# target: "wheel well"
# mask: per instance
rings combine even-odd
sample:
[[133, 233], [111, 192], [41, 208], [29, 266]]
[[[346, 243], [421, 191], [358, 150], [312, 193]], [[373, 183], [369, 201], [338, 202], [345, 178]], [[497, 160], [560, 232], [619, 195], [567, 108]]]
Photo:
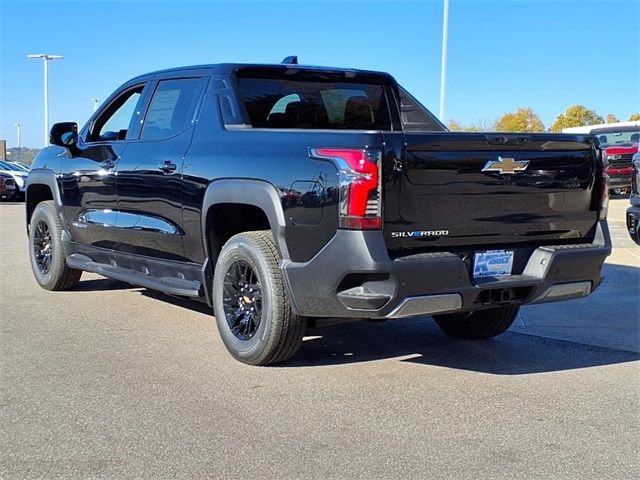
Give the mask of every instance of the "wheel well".
[[218, 255], [223, 245], [234, 235], [243, 232], [261, 230], [270, 230], [271, 228], [268, 218], [264, 211], [260, 208], [253, 205], [232, 203], [222, 203], [211, 206], [207, 212], [206, 223], [206, 232], [208, 232], [208, 243], [211, 265], [215, 265]]
[[51, 190], [49, 186], [42, 184], [35, 184], [29, 186], [27, 190], [26, 201], [26, 207], [27, 225], [30, 223], [31, 217], [37, 205], [42, 202], [49, 200], [53, 200], [53, 195]]

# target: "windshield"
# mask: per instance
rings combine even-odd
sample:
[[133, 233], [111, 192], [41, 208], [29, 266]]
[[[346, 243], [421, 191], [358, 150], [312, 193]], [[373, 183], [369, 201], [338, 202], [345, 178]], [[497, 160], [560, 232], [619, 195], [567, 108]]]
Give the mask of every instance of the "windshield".
[[635, 144], [639, 143], [640, 139], [640, 130], [636, 131], [614, 132], [600, 133], [596, 134], [597, 137], [601, 145], [609, 146], [621, 144]]
[[22, 171], [27, 172], [29, 172], [30, 169], [29, 166], [21, 163], [15, 162], [10, 162], [11, 165], [17, 168]]
[[22, 169], [17, 166], [11, 164], [11, 163], [4, 161], [0, 161], [0, 169], [19, 172], [23, 172], [26, 171]]

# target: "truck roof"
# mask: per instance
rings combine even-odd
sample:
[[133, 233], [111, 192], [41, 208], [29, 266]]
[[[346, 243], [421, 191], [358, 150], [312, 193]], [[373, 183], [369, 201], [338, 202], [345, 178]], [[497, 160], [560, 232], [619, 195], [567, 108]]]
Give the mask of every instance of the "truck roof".
[[388, 80], [393, 80], [392, 76], [385, 72], [339, 67], [332, 67], [282, 63], [274, 64], [233, 63], [221, 63], [217, 64], [206, 64], [177, 67], [159, 70], [137, 76], [133, 80], [153, 75], [184, 71], [201, 70], [209, 70], [216, 73], [231, 73], [241, 69], [258, 69], [283, 70], [298, 70], [324, 72], [348, 73], [365, 76], [378, 76], [383, 77]]

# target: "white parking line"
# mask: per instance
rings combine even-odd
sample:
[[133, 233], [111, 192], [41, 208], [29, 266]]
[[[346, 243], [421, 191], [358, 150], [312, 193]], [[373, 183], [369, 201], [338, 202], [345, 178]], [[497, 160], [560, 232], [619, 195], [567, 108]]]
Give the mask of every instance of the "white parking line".
[[624, 251], [637, 258], [640, 259], [640, 255], [636, 253], [635, 253], [629, 249], [625, 248], [623, 248]]

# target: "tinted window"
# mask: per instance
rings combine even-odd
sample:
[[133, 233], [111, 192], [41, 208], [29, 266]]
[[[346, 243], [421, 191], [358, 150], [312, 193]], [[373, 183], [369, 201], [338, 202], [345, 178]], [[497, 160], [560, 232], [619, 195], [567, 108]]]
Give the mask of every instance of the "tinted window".
[[151, 100], [144, 122], [141, 139], [162, 139], [171, 137], [187, 129], [192, 125], [196, 108], [199, 100], [202, 83], [202, 78], [189, 78], [185, 79], [165, 80], [159, 82]]
[[103, 141], [124, 140], [141, 97], [143, 86], [138, 86], [124, 93], [114, 100], [96, 120], [89, 141]]
[[390, 130], [391, 124], [383, 85], [334, 82], [323, 82], [270, 78], [237, 78], [240, 101], [244, 104], [251, 126], [257, 128], [347, 129], [363, 129]]
[[401, 119], [404, 131], [446, 131], [447, 129], [439, 122], [437, 118], [433, 115], [403, 88], [399, 87], [400, 100], [401, 104]]

